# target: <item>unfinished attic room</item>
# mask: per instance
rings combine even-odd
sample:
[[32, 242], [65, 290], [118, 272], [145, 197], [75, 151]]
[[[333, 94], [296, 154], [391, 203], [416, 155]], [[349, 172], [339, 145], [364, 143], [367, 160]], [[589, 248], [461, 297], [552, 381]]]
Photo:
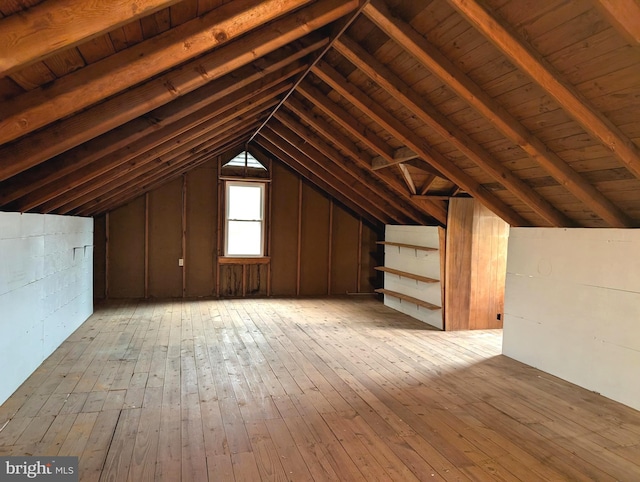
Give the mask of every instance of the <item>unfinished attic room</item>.
[[0, 0], [0, 477], [1, 481], [46, 479], [52, 469], [63, 480], [88, 481], [625, 481], [640, 481], [640, 142], [640, 1], [627, 0]]

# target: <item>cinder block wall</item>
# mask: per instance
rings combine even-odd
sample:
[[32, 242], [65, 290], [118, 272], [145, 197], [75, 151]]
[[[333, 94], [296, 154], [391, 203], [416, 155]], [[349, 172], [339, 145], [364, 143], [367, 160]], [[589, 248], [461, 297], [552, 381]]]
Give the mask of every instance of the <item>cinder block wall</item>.
[[3, 368], [0, 378], [0, 403], [4, 402], [43, 361], [78, 327], [93, 313], [93, 219], [65, 216], [0, 212], [0, 364]]

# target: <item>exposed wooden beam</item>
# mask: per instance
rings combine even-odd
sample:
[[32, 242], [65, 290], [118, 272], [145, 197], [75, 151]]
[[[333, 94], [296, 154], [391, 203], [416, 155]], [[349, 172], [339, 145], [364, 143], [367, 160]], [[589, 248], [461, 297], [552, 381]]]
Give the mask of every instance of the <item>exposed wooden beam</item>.
[[[295, 53], [285, 48], [212, 82], [192, 92], [83, 144], [22, 173], [0, 184], [0, 206], [4, 205], [40, 188], [80, 168], [121, 149], [128, 149], [142, 139], [150, 139], [159, 130], [165, 129], [195, 114], [200, 117], [208, 106], [230, 98], [236, 92], [244, 88], [254, 91], [260, 91], [277, 81], [297, 74], [305, 68], [300, 58], [319, 48], [324, 42], [315, 42], [307, 47], [300, 46]], [[10, 184], [10, 189], [3, 186]], [[213, 112], [217, 109], [209, 107]]]
[[[540, 85], [552, 98], [588, 132], [598, 139], [606, 147], [640, 180], [640, 149], [616, 126], [603, 115], [574, 87], [564, 80], [559, 72], [538, 53], [521, 41], [504, 25], [496, 19], [475, 0], [447, 0], [455, 8], [490, 41], [504, 53], [513, 63], [530, 76], [532, 80]], [[636, 2], [635, 14], [640, 13], [640, 8]], [[640, 21], [636, 16], [636, 24], [640, 26]]]
[[322, 0], [291, 15], [284, 17], [214, 51], [167, 73], [129, 90], [17, 142], [0, 149], [0, 181], [106, 132], [190, 92], [279, 48], [284, 46], [337, 19], [354, 9], [358, 1]]
[[[88, 107], [108, 97], [112, 96], [195, 57], [203, 54], [257, 28], [287, 12], [305, 5], [310, 0], [267, 0], [261, 3], [250, 0], [236, 0], [222, 5], [202, 16], [192, 20], [60, 78], [45, 87], [35, 89], [6, 102], [0, 122], [0, 144], [5, 143]], [[164, 89], [176, 92], [182, 88], [167, 81]]]
[[378, 0], [372, 0], [364, 11], [365, 15], [424, 66], [441, 79], [445, 84], [489, 121], [501, 132], [524, 150], [557, 180], [565, 188], [612, 226], [617, 227], [630, 227], [634, 223], [599, 191], [569, 166], [558, 156], [547, 148], [545, 144], [531, 133], [499, 104], [492, 99], [476, 84], [407, 23], [393, 16], [384, 3]]
[[[294, 98], [287, 101], [287, 106], [331, 142], [346, 152], [358, 163], [368, 168], [371, 166], [371, 158], [368, 153], [359, 150], [353, 141], [330, 125], [327, 121], [315, 115], [299, 101]], [[298, 87], [298, 92], [309, 100], [321, 111], [336, 122], [344, 129], [362, 142], [370, 146], [376, 144], [368, 144], [372, 141], [370, 132], [366, 129], [354, 118], [342, 108], [328, 99], [317, 89], [304, 82]], [[401, 182], [387, 173], [379, 171], [371, 171], [383, 181], [401, 198], [410, 201], [408, 194]], [[435, 203], [431, 205], [425, 204], [419, 207], [442, 224], [446, 226], [447, 212], [442, 204]]]
[[410, 173], [408, 169], [405, 165], [401, 163], [397, 165], [409, 190], [410, 194], [413, 195], [417, 194], [416, 187]]
[[381, 156], [377, 156], [372, 159], [371, 166], [373, 170], [381, 169], [387, 167], [391, 166], [411, 160], [418, 158], [419, 156], [414, 152], [410, 149], [406, 147], [402, 147], [393, 152], [393, 161], [389, 162], [388, 160]]
[[280, 123], [272, 120], [261, 133], [264, 138], [268, 140], [290, 156], [295, 158], [318, 176], [324, 180], [335, 189], [343, 193], [344, 197], [372, 216], [386, 224], [407, 222], [403, 214], [395, 213], [381, 202], [377, 198], [366, 185], [350, 176], [334, 163], [328, 159], [288, 128]]
[[48, 177], [48, 182], [12, 204], [13, 209], [27, 211], [70, 190], [77, 190], [80, 185], [101, 176], [115, 168], [126, 164], [126, 168], [133, 168], [142, 163], [148, 162], [175, 149], [185, 150], [192, 147], [194, 140], [206, 136], [208, 132], [216, 129], [230, 118], [243, 115], [247, 112], [257, 109], [261, 110], [267, 108], [264, 104], [283, 92], [290, 86], [292, 82], [275, 82], [275, 86], [264, 85], [257, 89], [250, 89], [253, 85], [245, 87], [214, 103], [168, 126], [158, 130], [126, 147], [120, 149], [90, 163], [83, 163], [75, 169], [71, 166], [67, 169], [68, 173], [64, 176], [52, 175]]
[[516, 176], [444, 115], [439, 112], [385, 66], [363, 48], [346, 36], [335, 43], [335, 48], [350, 61], [404, 106], [410, 110], [420, 119], [474, 162], [497, 181], [505, 186], [515, 195], [553, 226], [573, 226], [575, 223], [555, 208], [537, 192]]
[[433, 165], [454, 183], [463, 187], [497, 215], [513, 226], [521, 226], [528, 225], [527, 221], [492, 194], [486, 190], [476, 181], [438, 152], [430, 148], [427, 143], [382, 107], [371, 99], [354, 85], [350, 83], [332, 67], [321, 61], [312, 72], [320, 78], [365, 114], [397, 139], [417, 153], [421, 158]]
[[340, 191], [336, 189], [323, 178], [310, 169], [296, 157], [290, 155], [278, 145], [264, 137], [266, 130], [263, 130], [253, 142], [271, 154], [297, 173], [302, 177], [332, 197], [333, 197], [373, 225], [385, 224], [382, 220], [376, 218], [370, 213], [355, 204]]
[[267, 124], [284, 103], [293, 93], [297, 87], [306, 77], [316, 63], [323, 58], [326, 53], [330, 49], [332, 45], [347, 29], [360, 14], [365, 5], [370, 1], [368, 0], [360, 0], [360, 5], [349, 17], [344, 19], [332, 35], [328, 43], [323, 49], [312, 61], [306, 69], [287, 93], [264, 121], [252, 135], [249, 140], [250, 143]]
[[49, 0], [20, 13], [0, 20], [0, 77], [5, 76], [23, 67], [108, 32], [116, 28], [179, 2], [181, 0], [111, 0], [107, 2], [100, 2], [81, 0]]
[[71, 199], [80, 196], [96, 184], [99, 186], [115, 178], [126, 177], [131, 172], [141, 167], [160, 160], [165, 156], [173, 157], [185, 152], [194, 154], [213, 132], [219, 133], [220, 129], [228, 129], [230, 121], [233, 126], [240, 125], [245, 118], [252, 118], [277, 103], [273, 95], [261, 97], [257, 103], [250, 102], [222, 111], [219, 116], [199, 126], [184, 133], [176, 139], [171, 139], [147, 151], [141, 153], [131, 158], [122, 158], [112, 155], [76, 171], [70, 174], [58, 182], [52, 183], [43, 189], [39, 190], [11, 205], [13, 210], [24, 211], [40, 206], [40, 211], [46, 213], [54, 210]]
[[436, 180], [436, 176], [432, 174], [430, 174], [426, 178], [420, 191], [420, 195], [426, 195], [429, 190], [435, 181]]
[[[387, 186], [373, 175], [365, 166], [351, 162], [322, 138], [300, 122], [281, 109], [276, 113], [275, 117], [299, 138], [303, 139], [309, 145], [335, 164], [352, 178], [346, 182], [353, 185], [354, 180], [362, 184], [370, 191], [367, 195], [369, 199], [375, 199], [382, 205], [389, 205], [388, 212], [397, 220], [410, 215], [411, 207], [398, 200], [393, 192], [389, 190]], [[418, 220], [422, 217], [416, 210], [416, 214], [411, 215], [411, 219]]]
[[640, 2], [637, 0], [592, 0], [595, 5], [603, 14], [612, 25], [634, 46], [640, 45]]
[[216, 156], [242, 144], [242, 139], [246, 137], [247, 132], [239, 132], [225, 137], [226, 141], [220, 141], [215, 148], [199, 156], [193, 158], [188, 162], [180, 162], [155, 171], [147, 176], [142, 176], [128, 180], [117, 189], [112, 188], [107, 191], [105, 195], [94, 199], [74, 211], [76, 215], [90, 216], [111, 211], [154, 189], [163, 185], [179, 176], [184, 172], [194, 168], [201, 164], [209, 161]]

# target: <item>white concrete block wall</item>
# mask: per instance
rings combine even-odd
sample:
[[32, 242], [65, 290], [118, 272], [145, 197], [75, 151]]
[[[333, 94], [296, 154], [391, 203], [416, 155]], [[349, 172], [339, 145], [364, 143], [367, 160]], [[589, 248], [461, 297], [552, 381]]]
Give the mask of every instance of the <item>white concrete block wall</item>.
[[[440, 279], [440, 251], [423, 251], [407, 248], [385, 245], [385, 266], [403, 271], [436, 279]], [[384, 272], [384, 288], [401, 293], [442, 307], [440, 283], [425, 283]], [[439, 236], [438, 227], [424, 226], [407, 226], [387, 225], [385, 229], [385, 241], [402, 243], [439, 249]], [[416, 305], [407, 301], [402, 301], [392, 296], [385, 295], [385, 305], [404, 313], [426, 323], [441, 329], [443, 329], [442, 310], [430, 310]]]
[[503, 353], [508, 356], [632, 407], [640, 410], [640, 230], [595, 229], [512, 228], [510, 232], [505, 302]]
[[8, 213], [0, 212], [0, 366], [5, 367], [0, 378], [0, 403], [4, 402], [37, 367], [79, 326], [90, 316], [93, 310], [93, 220], [89, 218], [51, 215]]

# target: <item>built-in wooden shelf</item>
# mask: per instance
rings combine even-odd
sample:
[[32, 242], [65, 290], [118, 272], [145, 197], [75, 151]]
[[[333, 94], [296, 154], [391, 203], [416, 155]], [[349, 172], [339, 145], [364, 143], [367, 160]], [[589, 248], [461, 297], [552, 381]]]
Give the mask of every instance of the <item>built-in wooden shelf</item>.
[[417, 305], [426, 308], [430, 310], [436, 310], [441, 309], [441, 307], [419, 299], [400, 293], [382, 288], [374, 290], [375, 292], [380, 293], [400, 299]]
[[402, 277], [411, 279], [427, 283], [436, 283], [440, 280], [416, 274], [406, 272], [392, 268], [387, 267], [383, 266], [378, 266], [374, 268], [374, 269], [396, 275]]
[[394, 242], [386, 241], [378, 241], [375, 243], [382, 245], [396, 246], [396, 247], [413, 249], [423, 251], [438, 251], [438, 248], [427, 247], [423, 246], [414, 245], [403, 243]]

